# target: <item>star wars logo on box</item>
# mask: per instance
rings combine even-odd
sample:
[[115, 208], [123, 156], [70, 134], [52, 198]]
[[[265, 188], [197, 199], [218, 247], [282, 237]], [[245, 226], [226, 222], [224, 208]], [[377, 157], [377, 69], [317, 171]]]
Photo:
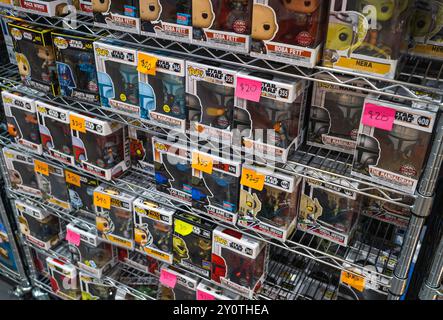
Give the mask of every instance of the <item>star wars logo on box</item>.
[[308, 67], [314, 67], [319, 60], [325, 32], [325, 25], [328, 2], [320, 0], [306, 1], [254, 0], [252, 23], [252, 33], [251, 56], [258, 57]]
[[94, 20], [94, 25], [105, 28], [134, 33], [140, 33], [140, 16], [138, 4], [138, 0], [92, 0], [92, 8]]
[[185, 96], [186, 81], [185, 76], [185, 61], [182, 59], [168, 57], [156, 54], [148, 54], [158, 59], [156, 64], [155, 75], [139, 72], [140, 84], [139, 83], [141, 117], [150, 119], [170, 129], [176, 129], [185, 132], [186, 128], [186, 122], [188, 115]]
[[215, 225], [192, 215], [181, 213], [177, 213], [174, 218], [173, 249], [173, 257], [174, 263], [182, 266], [190, 271], [194, 272], [206, 278], [211, 278], [211, 261], [212, 239], [212, 233], [215, 228]]
[[66, 15], [70, 10], [68, 6], [73, 4], [74, 1], [68, 0], [13, 0], [15, 6], [20, 8], [20, 10], [27, 12], [41, 15], [50, 17], [61, 16]]
[[54, 50], [52, 44], [51, 33], [52, 29], [47, 29], [43, 27], [28, 24], [24, 22], [8, 22], [9, 33], [12, 37], [20, 78], [24, 85], [53, 95], [58, 95], [59, 91], [56, 69]]
[[99, 183], [97, 179], [82, 175], [79, 175], [69, 170], [65, 170], [65, 177], [66, 183], [68, 190], [71, 207], [75, 210], [82, 210], [88, 212], [94, 212], [93, 198], [93, 194], [94, 190], [98, 187]]
[[141, 24], [141, 35], [153, 36], [165, 39], [182, 41], [186, 42], [190, 42], [192, 38], [192, 7], [191, 9], [192, 1], [190, 0], [139, 0]]
[[[395, 117], [391, 130], [382, 129], [361, 123], [357, 140], [357, 145], [354, 156], [353, 165], [351, 173], [358, 177], [370, 180], [383, 185], [406, 193], [413, 194], [426, 162], [436, 116], [434, 112], [415, 109], [424, 107], [420, 105], [411, 105], [388, 102], [369, 96], [365, 101], [365, 108], [371, 108], [381, 106], [395, 111]], [[377, 115], [371, 112], [368, 117], [372, 118]]]
[[212, 280], [222, 286], [240, 294], [248, 298], [252, 298], [256, 290], [261, 287], [265, 277], [266, 271], [267, 247], [265, 243], [246, 236], [236, 231], [222, 227], [218, 227], [214, 230], [213, 239], [212, 264]]
[[[336, 85], [327, 84], [322, 82], [315, 82], [312, 97], [312, 103], [310, 109], [309, 125], [307, 137], [307, 144], [336, 151], [353, 154], [355, 150], [359, 126], [364, 103], [367, 93], [361, 90], [353, 88], [347, 88]], [[332, 77], [322, 75], [319, 79], [331, 81]], [[341, 76], [341, 81], [345, 81], [351, 79]], [[358, 87], [368, 87], [361, 83], [357, 83]]]
[[108, 281], [94, 277], [93, 277], [86, 273], [81, 272], [79, 273], [80, 279], [80, 288], [81, 292], [82, 300], [114, 300], [117, 292], [117, 287], [113, 284]]
[[154, 135], [144, 130], [131, 126], [129, 126], [128, 131], [130, 143], [130, 149], [131, 167], [139, 170], [150, 175], [154, 175], [154, 167], [153, 146], [152, 139]]
[[240, 71], [236, 77], [261, 82], [261, 99], [257, 102], [235, 97], [234, 124], [235, 132], [234, 137], [234, 146], [242, 146], [245, 152], [273, 160], [286, 161], [290, 150], [294, 150], [303, 142], [303, 127], [305, 107], [305, 82], [285, 77], [277, 77], [271, 74], [265, 73]]
[[191, 274], [182, 271], [172, 266], [166, 266], [161, 269], [161, 273], [165, 273], [176, 278], [175, 284], [172, 288], [170, 282], [167, 283], [160, 280], [160, 284], [158, 296], [158, 300], [196, 300], [196, 291], [198, 282], [198, 278]]
[[235, 0], [231, 1], [225, 0], [192, 0], [192, 15], [193, 37], [192, 41], [194, 44], [212, 47], [245, 53], [249, 51], [251, 30], [252, 10], [253, 0]]
[[7, 148], [3, 148], [3, 155], [5, 163], [7, 170], [10, 186], [13, 190], [36, 197], [41, 198], [42, 196], [42, 192], [39, 187], [36, 174], [34, 170], [34, 160], [32, 157], [28, 156], [22, 152]]
[[288, 175], [262, 167], [254, 166], [244, 164], [242, 170], [252, 170], [259, 175], [264, 175], [264, 181], [263, 188], [259, 190], [242, 185], [240, 191], [240, 195], [238, 217], [238, 224], [250, 228], [259, 233], [281, 240], [286, 240], [292, 233], [295, 230], [297, 218], [297, 208], [299, 200], [298, 196], [301, 180], [300, 178], [296, 178], [292, 175]]
[[210, 62], [194, 62], [186, 61], [186, 75], [187, 79], [186, 90], [186, 97], [189, 110], [190, 132], [200, 140], [209, 140], [226, 144], [231, 144], [232, 135], [231, 130], [231, 126], [233, 121], [235, 84], [237, 71], [228, 68], [218, 64]]
[[2, 97], [8, 132], [15, 142], [38, 154], [42, 154], [42, 147], [39, 130], [36, 108], [34, 99], [33, 99], [3, 90], [2, 93]]
[[69, 300], [78, 300], [81, 298], [81, 294], [79, 284], [79, 280], [77, 270], [74, 265], [65, 262], [55, 258], [51, 257], [47, 257], [46, 260], [48, 266], [50, 278], [50, 282], [52, 290], [55, 294]]
[[96, 104], [99, 104], [99, 95], [97, 75], [95, 65], [93, 46], [93, 42], [96, 38], [86, 37], [81, 37], [69, 34], [57, 33], [52, 32], [52, 40], [54, 45], [58, 78], [61, 95], [68, 97], [77, 98], [84, 101]]

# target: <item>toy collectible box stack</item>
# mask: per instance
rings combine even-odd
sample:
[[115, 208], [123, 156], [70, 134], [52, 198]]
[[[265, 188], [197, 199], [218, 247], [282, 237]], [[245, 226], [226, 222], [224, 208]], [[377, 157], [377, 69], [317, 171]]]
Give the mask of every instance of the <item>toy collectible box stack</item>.
[[136, 33], [140, 33], [140, 20], [138, 4], [138, 0], [92, 0], [92, 8], [94, 20], [94, 25], [99, 27], [112, 29], [127, 32]]
[[149, 118], [154, 121], [165, 126], [169, 129], [175, 129], [185, 133], [186, 127], [186, 122], [188, 114], [185, 99], [185, 90], [186, 86], [185, 75], [185, 62], [183, 59], [167, 57], [162, 55], [139, 52], [138, 60], [141, 64], [145, 56], [156, 58], [155, 74], [149, 74], [140, 69], [139, 70], [140, 83], [139, 87], [140, 97], [140, 118]]
[[89, 274], [82, 272], [79, 273], [80, 281], [80, 285], [82, 300], [114, 300], [117, 292], [117, 287], [111, 283], [107, 281], [94, 277]]
[[157, 137], [153, 137], [154, 163], [156, 188], [157, 190], [178, 200], [187, 204], [192, 204], [192, 167], [187, 146], [176, 142], [176, 143], [161, 139]]
[[2, 93], [3, 104], [6, 118], [9, 136], [13, 137], [15, 142], [25, 147], [38, 154], [42, 154], [42, 147], [39, 130], [37, 113], [34, 99], [29, 98], [16, 93], [14, 93], [3, 90]]
[[231, 126], [233, 122], [234, 104], [234, 97], [237, 71], [233, 70], [228, 67], [210, 62], [194, 62], [186, 61], [187, 79], [186, 88], [189, 112], [190, 126], [191, 133], [198, 136], [200, 140], [210, 140], [227, 144], [231, 144], [232, 135], [231, 132]]
[[71, 34], [53, 32], [52, 36], [55, 52], [57, 72], [61, 95], [77, 99], [96, 104], [100, 103], [99, 102], [98, 82], [95, 67], [95, 63], [93, 45], [94, 38], [84, 36], [82, 37]]
[[66, 228], [67, 232], [70, 236], [70, 251], [78, 265], [78, 267], [88, 273], [100, 278], [102, 275], [114, 265], [116, 261], [116, 257], [114, 253], [114, 250], [111, 244], [103, 242], [91, 231], [74, 224], [69, 224]]
[[252, 298], [255, 292], [262, 286], [266, 273], [267, 246], [262, 242], [246, 236], [236, 231], [222, 227], [218, 227], [214, 231], [213, 240], [212, 263], [212, 280], [218, 283], [222, 286], [240, 294], [245, 297]]
[[18, 216], [18, 220], [21, 233], [24, 235], [29, 242], [44, 250], [48, 250], [52, 248], [61, 241], [60, 236], [61, 230], [58, 218], [43, 210], [23, 201], [15, 200], [15, 206], [16, 212]]
[[[241, 164], [240, 159], [228, 159], [221, 157], [214, 156], [208, 153], [201, 152], [194, 150], [192, 156], [194, 165], [193, 166], [192, 193], [192, 207], [202, 211], [207, 214], [219, 220], [236, 225], [237, 215], [239, 199]], [[202, 162], [209, 161], [211, 167], [199, 166]]]
[[39, 128], [41, 140], [43, 147], [43, 154], [69, 165], [74, 165], [74, 157], [70, 126], [70, 122], [69, 111], [40, 101], [36, 101], [36, 106], [38, 113]]
[[81, 298], [81, 294], [79, 284], [79, 280], [77, 270], [74, 265], [65, 262], [55, 258], [51, 257], [47, 257], [46, 261], [49, 269], [51, 286], [54, 293], [66, 299], [73, 300], [78, 300]]
[[140, 170], [145, 173], [152, 175], [154, 174], [153, 142], [152, 142], [153, 134], [145, 130], [139, 129], [129, 125], [128, 129], [130, 144], [130, 149], [131, 167]]
[[[354, 154], [359, 126], [364, 104], [364, 100], [367, 95], [364, 91], [353, 88], [347, 88], [336, 85], [319, 82], [314, 82], [314, 87], [310, 109], [309, 124], [306, 145], [310, 145], [350, 154]], [[322, 76], [321, 79], [332, 80], [330, 77]], [[340, 81], [346, 81], [346, 78], [340, 77]]]
[[22, 152], [7, 148], [3, 148], [3, 154], [8, 174], [9, 180], [11, 184], [11, 189], [36, 197], [42, 197], [42, 192], [39, 187], [36, 174], [34, 170], [34, 159], [27, 155]]
[[89, 213], [94, 212], [93, 197], [93, 193], [95, 189], [99, 186], [99, 181], [95, 178], [90, 177], [85, 175], [80, 175], [69, 170], [65, 170], [65, 178], [69, 196], [71, 207], [75, 210], [81, 210]]
[[301, 183], [301, 179], [294, 176], [275, 171], [268, 168], [250, 165], [243, 165], [241, 182], [240, 199], [237, 224], [251, 228], [255, 231], [280, 240], [286, 240], [296, 228], [297, 214], [297, 209], [299, 201], [299, 191]]
[[324, 35], [328, 1], [320, 0], [306, 1], [292, 0], [254, 0], [252, 24], [252, 36], [251, 55], [257, 57], [308, 67], [314, 67], [319, 60]]
[[366, 74], [390, 78], [394, 78], [400, 54], [400, 43], [404, 40], [410, 14], [409, 1], [395, 0], [384, 2], [376, 0], [360, 0], [356, 1], [342, 0], [331, 0], [328, 29], [323, 58], [324, 66], [347, 71], [356, 71]]
[[241, 296], [225, 288], [218, 287], [210, 282], [202, 280], [197, 287], [197, 293], [196, 300], [241, 300]]
[[386, 101], [373, 97], [368, 97], [365, 101], [362, 120], [359, 130], [351, 174], [400, 191], [413, 194], [415, 190], [423, 168], [426, 163], [428, 148], [430, 144], [434, 125], [436, 117], [436, 113], [429, 111], [416, 109], [424, 106], [412, 104], [412, 107], [405, 104]]
[[91, 174], [107, 180], [110, 180], [120, 175], [130, 167], [130, 148], [127, 127], [120, 123], [103, 120], [72, 112], [69, 116], [75, 160], [75, 164], [81, 169]]
[[286, 161], [290, 148], [296, 149], [301, 143], [303, 139], [303, 129], [305, 97], [305, 82], [285, 77], [276, 77], [271, 74], [255, 72], [248, 72], [242, 71], [238, 73], [237, 78], [261, 82], [261, 95], [258, 102], [236, 97], [235, 124], [236, 129], [240, 131], [243, 138], [242, 144], [247, 153], [265, 157], [282, 161]]
[[158, 296], [158, 300], [196, 300], [196, 291], [198, 283], [198, 278], [186, 272], [177, 269], [172, 266], [166, 266], [161, 269], [160, 286]]
[[303, 188], [299, 207], [298, 228], [306, 232], [320, 237], [336, 243], [343, 246], [347, 246], [355, 229], [357, 223], [361, 205], [360, 199], [357, 198], [357, 193], [349, 190], [345, 187], [355, 188], [356, 186], [346, 180], [339, 183], [344, 187], [333, 185], [323, 182], [308, 179], [304, 179]]
[[141, 34], [143, 35], [159, 37], [165, 39], [176, 40], [186, 42], [190, 42], [192, 39], [192, 8], [191, 10], [192, 0], [139, 0], [141, 24]]
[[193, 44], [207, 46], [239, 52], [249, 53], [253, 0], [192, 0], [192, 8]]
[[137, 50], [129, 46], [124, 47], [107, 42], [97, 42], [94, 42], [95, 57], [100, 95], [101, 105], [112, 110], [127, 115], [148, 119], [148, 111], [140, 108], [139, 89], [139, 75], [137, 70], [138, 62]]
[[[402, 228], [406, 228], [408, 224], [411, 215], [411, 211], [409, 207], [400, 206], [397, 204], [384, 201], [378, 199], [366, 197], [364, 201], [361, 212], [362, 215], [370, 217], [374, 219], [388, 223], [396, 226]], [[409, 202], [408, 200], [408, 205], [412, 206], [414, 204], [411, 198]], [[397, 195], [388, 193], [390, 197], [394, 198]]]
[[180, 212], [175, 214], [174, 221], [173, 248], [173, 253], [174, 263], [182, 266], [190, 271], [206, 278], [210, 279], [211, 275], [211, 261], [212, 239], [212, 233], [215, 228], [215, 225], [199, 218], [198, 217]]
[[12, 0], [14, 4], [14, 7], [19, 7], [20, 10], [23, 11], [49, 17], [62, 16], [67, 14], [70, 12], [69, 5], [73, 2], [70, 0]]
[[148, 201], [143, 198], [137, 198], [134, 202], [134, 226], [135, 248], [138, 251], [154, 258], [160, 261], [172, 264], [173, 260], [173, 239], [172, 235], [173, 231], [173, 220], [174, 210], [169, 209], [152, 202]]
[[134, 245], [133, 224], [133, 202], [136, 197], [122, 192], [116, 188], [108, 186], [100, 185], [94, 192], [94, 201], [96, 216], [96, 224], [98, 236], [106, 241], [119, 247], [133, 249]]
[[14, 49], [18, 66], [19, 74], [24, 85], [25, 85], [49, 94], [58, 95], [59, 90], [56, 72], [55, 56], [51, 36], [52, 29], [47, 29], [43, 27], [32, 25], [22, 22], [9, 22], [8, 25], [10, 33], [13, 39]]

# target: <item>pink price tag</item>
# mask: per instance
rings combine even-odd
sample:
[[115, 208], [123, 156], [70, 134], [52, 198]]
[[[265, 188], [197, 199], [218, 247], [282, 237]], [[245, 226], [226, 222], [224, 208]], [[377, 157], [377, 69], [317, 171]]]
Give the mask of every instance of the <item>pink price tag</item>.
[[364, 107], [364, 111], [362, 121], [363, 124], [369, 126], [378, 128], [384, 130], [388, 131], [392, 131], [394, 120], [395, 120], [396, 110], [391, 108], [379, 106], [371, 103], [367, 103]]
[[161, 270], [160, 279], [160, 283], [170, 288], [175, 288], [175, 287], [177, 280], [177, 276], [165, 270]]
[[206, 292], [199, 290], [197, 290], [197, 300], [215, 300], [215, 297], [212, 295]]
[[76, 246], [79, 246], [80, 244], [80, 234], [76, 233], [69, 229], [67, 229], [66, 238], [67, 241], [72, 244]]
[[247, 79], [238, 77], [237, 79], [237, 83], [235, 91], [235, 96], [244, 99], [256, 102], [259, 102], [261, 96], [262, 82], [250, 79]]

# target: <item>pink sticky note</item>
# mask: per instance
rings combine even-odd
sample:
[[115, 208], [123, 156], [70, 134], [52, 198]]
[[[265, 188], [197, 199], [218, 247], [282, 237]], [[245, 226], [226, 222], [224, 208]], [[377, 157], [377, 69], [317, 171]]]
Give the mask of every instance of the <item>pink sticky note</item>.
[[394, 120], [395, 120], [396, 110], [388, 107], [384, 107], [369, 103], [365, 103], [364, 110], [362, 121], [364, 125], [375, 127], [383, 130], [392, 131]]
[[66, 238], [66, 240], [70, 243], [76, 245], [74, 246], [79, 246], [80, 244], [80, 234], [76, 233], [69, 229], [67, 229]]
[[197, 300], [215, 300], [215, 297], [212, 295], [206, 292], [199, 290], [197, 290]]
[[248, 100], [256, 102], [259, 102], [261, 96], [262, 82], [250, 79], [247, 79], [239, 77], [237, 79], [237, 83], [235, 91], [235, 96]]
[[175, 288], [175, 287], [177, 280], [177, 276], [163, 269], [162, 271], [161, 269], [160, 279], [160, 283], [170, 288]]

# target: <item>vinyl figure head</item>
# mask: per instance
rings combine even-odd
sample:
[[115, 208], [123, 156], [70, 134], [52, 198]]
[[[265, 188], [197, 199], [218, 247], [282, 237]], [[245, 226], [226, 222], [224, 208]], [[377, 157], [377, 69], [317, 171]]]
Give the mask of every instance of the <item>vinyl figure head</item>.
[[[377, 21], [383, 22], [388, 21], [393, 17], [396, 7], [396, 2], [401, 2], [397, 0], [382, 0], [384, 1], [376, 0], [359, 0], [358, 5], [359, 11], [363, 13], [371, 6], [371, 7], [375, 8], [376, 12]], [[403, 0], [403, 2], [408, 2], [405, 0]]]
[[256, 40], [260, 40], [264, 41], [273, 39], [278, 30], [278, 26], [276, 21], [276, 17], [275, 13], [270, 7], [259, 4], [254, 4], [253, 10], [252, 38]]
[[29, 77], [31, 73], [31, 70], [29, 62], [25, 55], [24, 55], [20, 53], [16, 53], [16, 58], [19, 72], [20, 76], [25, 77]]
[[54, 51], [53, 51], [51, 47], [43, 46], [38, 46], [37, 55], [40, 59], [47, 61], [54, 61], [55, 57]]
[[211, 0], [192, 0], [192, 23], [194, 27], [199, 28], [210, 28], [215, 20], [215, 15], [213, 9]]
[[303, 13], [310, 14], [316, 11], [319, 7], [321, 3], [321, 0], [312, 0], [308, 1], [298, 0], [281, 0], [284, 6], [287, 10], [299, 13]]
[[149, 21], [155, 21], [159, 19], [162, 9], [162, 7], [159, 0], [140, 0], [140, 16], [142, 20]]
[[92, 5], [94, 13], [95, 12], [104, 13], [109, 11], [111, 3], [111, 0], [92, 0]]

